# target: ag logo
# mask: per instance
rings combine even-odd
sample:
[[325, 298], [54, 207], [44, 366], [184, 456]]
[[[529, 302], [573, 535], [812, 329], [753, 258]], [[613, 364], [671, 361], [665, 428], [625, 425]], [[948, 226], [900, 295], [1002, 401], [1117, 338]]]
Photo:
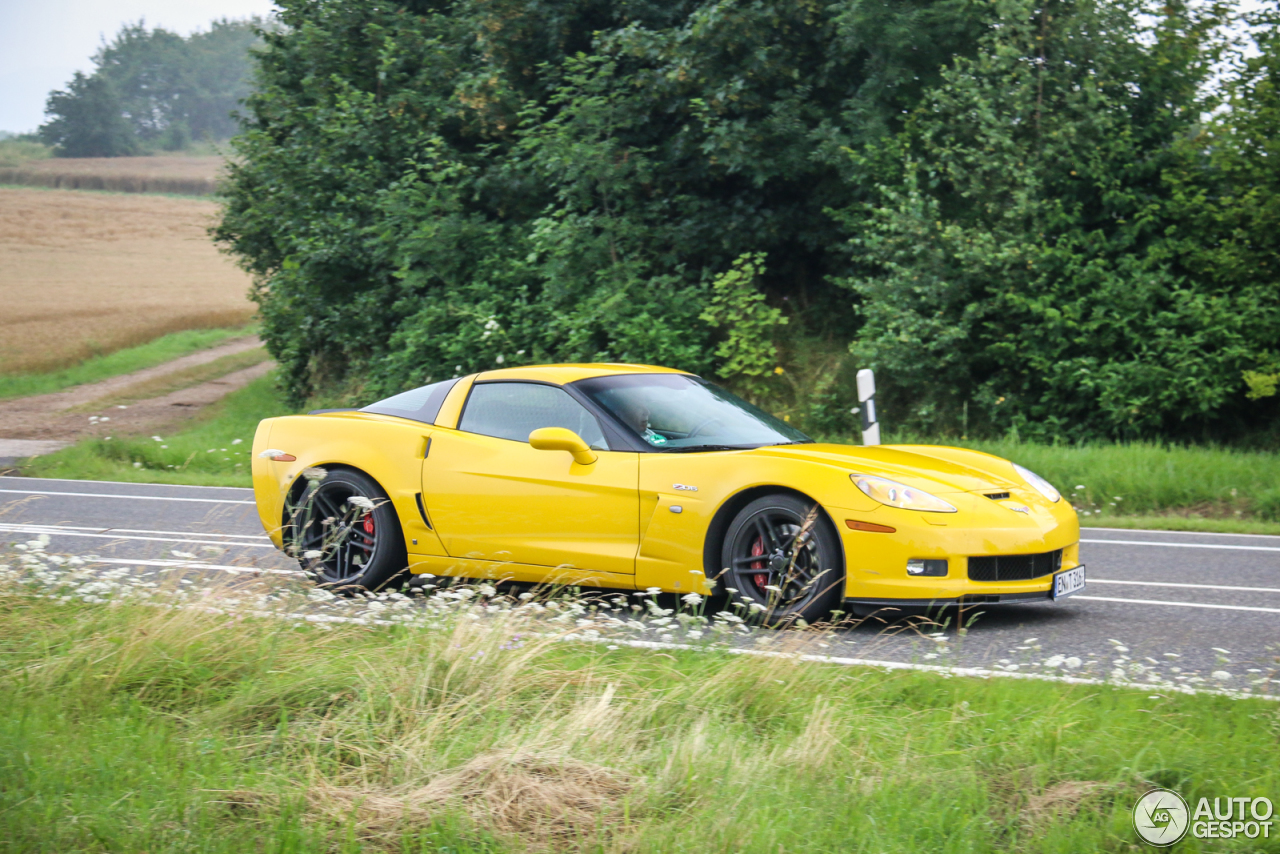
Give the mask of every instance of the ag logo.
[[1140, 797], [1133, 809], [1132, 818], [1135, 830], [1144, 841], [1154, 846], [1163, 847], [1176, 843], [1186, 835], [1189, 824], [1189, 810], [1186, 803], [1177, 793], [1167, 789], [1153, 789]]

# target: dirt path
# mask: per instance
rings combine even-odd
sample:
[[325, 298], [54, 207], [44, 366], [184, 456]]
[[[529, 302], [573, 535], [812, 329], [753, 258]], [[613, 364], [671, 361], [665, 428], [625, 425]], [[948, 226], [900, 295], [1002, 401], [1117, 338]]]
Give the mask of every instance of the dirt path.
[[[0, 458], [45, 453], [88, 437], [156, 433], [170, 430], [191, 418], [203, 408], [268, 372], [275, 363], [267, 361], [166, 394], [114, 407], [105, 403], [131, 388], [262, 346], [257, 336], [249, 336], [194, 353], [151, 368], [50, 394], [0, 401]], [[96, 401], [103, 401], [106, 408], [98, 411], [91, 408]]]

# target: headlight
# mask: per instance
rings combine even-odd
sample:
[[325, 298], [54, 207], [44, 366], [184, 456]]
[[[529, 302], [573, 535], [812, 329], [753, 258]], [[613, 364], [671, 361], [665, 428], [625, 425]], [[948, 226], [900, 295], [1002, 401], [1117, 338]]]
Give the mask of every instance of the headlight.
[[904, 509], [928, 512], [949, 513], [957, 512], [957, 508], [945, 501], [921, 490], [881, 477], [857, 474], [851, 474], [850, 478], [861, 491], [879, 503]]
[[1031, 486], [1052, 502], [1056, 502], [1060, 500], [1061, 496], [1059, 492], [1047, 481], [1029, 470], [1016, 464], [1012, 464], [1014, 468], [1021, 477]]

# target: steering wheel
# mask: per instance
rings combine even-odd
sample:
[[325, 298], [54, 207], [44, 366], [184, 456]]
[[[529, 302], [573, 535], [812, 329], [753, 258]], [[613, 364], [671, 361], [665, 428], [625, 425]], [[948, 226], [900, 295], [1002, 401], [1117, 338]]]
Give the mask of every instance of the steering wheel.
[[722, 419], [716, 416], [712, 416], [703, 420], [693, 427], [686, 435], [687, 438], [692, 438], [700, 434], [703, 429], [708, 426], [715, 423], [721, 423]]

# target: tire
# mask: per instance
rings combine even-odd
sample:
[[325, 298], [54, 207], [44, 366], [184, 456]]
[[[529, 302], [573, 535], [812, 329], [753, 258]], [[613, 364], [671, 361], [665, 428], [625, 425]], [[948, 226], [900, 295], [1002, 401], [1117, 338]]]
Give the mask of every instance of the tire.
[[826, 515], [817, 504], [789, 494], [772, 494], [753, 500], [739, 511], [727, 529], [720, 551], [721, 581], [732, 604], [745, 606], [747, 614], [770, 626], [791, 625], [801, 620], [811, 624], [827, 618], [843, 597], [845, 577], [841, 544]]
[[[286, 526], [286, 542], [304, 570], [320, 585], [349, 593], [395, 589], [403, 585], [407, 575], [407, 554], [399, 519], [386, 493], [373, 479], [357, 470], [330, 470], [322, 480], [309, 481]], [[366, 510], [349, 502], [354, 496], [372, 502], [374, 508]]]

